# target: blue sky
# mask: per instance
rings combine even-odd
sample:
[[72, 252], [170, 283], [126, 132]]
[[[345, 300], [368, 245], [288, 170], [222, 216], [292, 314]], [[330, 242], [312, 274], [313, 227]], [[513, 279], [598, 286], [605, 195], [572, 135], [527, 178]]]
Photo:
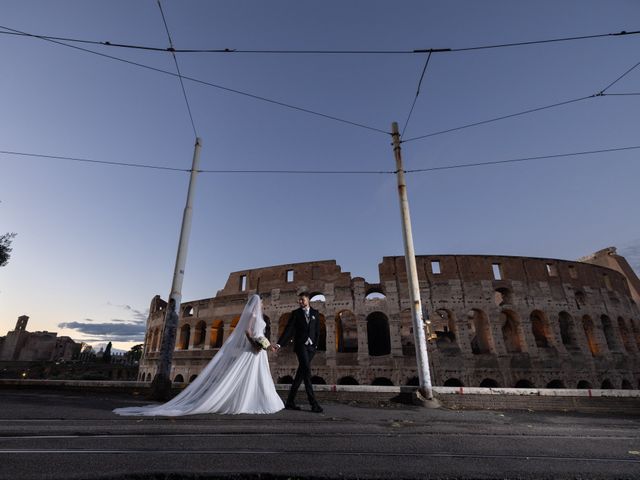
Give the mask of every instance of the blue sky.
[[[0, 334], [12, 329], [19, 314], [30, 315], [29, 330], [50, 330], [95, 343], [112, 340], [120, 349], [141, 340], [147, 308], [154, 294], [168, 295], [188, 181], [188, 173], [110, 166], [0, 153], [0, 232], [18, 232], [10, 265], [0, 269]], [[633, 209], [640, 199], [638, 149], [529, 162], [409, 174], [407, 178], [416, 253], [503, 254], [573, 259], [614, 244], [637, 268], [640, 263], [640, 232]], [[467, 47], [639, 30], [640, 3], [633, 1], [461, 1], [421, 2], [162, 1], [175, 48], [261, 50], [400, 50]], [[301, 175], [201, 173], [198, 179], [192, 230], [182, 299], [213, 297], [234, 270], [333, 258], [348, 272], [377, 282], [377, 266], [384, 255], [403, 255], [395, 176], [391, 175]], [[178, 78], [39, 39], [1, 34], [0, 150], [189, 169], [193, 151], [194, 135]], [[432, 54], [404, 140], [598, 93], [640, 61], [640, 34], [537, 45]], [[183, 75], [386, 131], [394, 120], [404, 127], [426, 58], [424, 54], [311, 55], [232, 53], [181, 53], [176, 55]], [[248, 169], [389, 171], [395, 168], [388, 135], [186, 80], [185, 85], [198, 135], [202, 138], [201, 168], [211, 170]], [[402, 144], [405, 169], [413, 169], [636, 146], [640, 96], [603, 96]], [[12, 29], [40, 35], [167, 48], [168, 42], [157, 1], [4, 1], [0, 7], [0, 32]], [[176, 71], [169, 53], [73, 43], [90, 50], [164, 70]], [[615, 83], [606, 93], [640, 93], [640, 66]]]

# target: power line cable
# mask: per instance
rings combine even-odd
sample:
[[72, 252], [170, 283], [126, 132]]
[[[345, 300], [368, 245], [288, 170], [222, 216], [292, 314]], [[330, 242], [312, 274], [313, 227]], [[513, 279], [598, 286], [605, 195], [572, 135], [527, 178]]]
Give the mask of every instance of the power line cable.
[[[388, 135], [391, 135], [387, 131], [374, 127], [348, 120], [301, 107], [235, 89], [216, 84], [188, 76], [182, 75], [183, 79], [232, 93], [244, 96], [294, 110], [346, 124]], [[179, 75], [173, 72], [154, 67], [137, 62], [106, 54], [69, 44], [60, 41], [49, 39], [36, 35], [29, 34], [29, 36], [70, 48], [125, 63], [168, 75], [178, 77]], [[6, 29], [20, 33], [25, 33], [6, 27], [0, 25], [0, 28]]]
[[[426, 168], [404, 170], [407, 174], [475, 167], [525, 162], [556, 158], [628, 151], [640, 149], [640, 146], [617, 147], [595, 150], [527, 157], [514, 159], [430, 167]], [[229, 174], [297, 174], [302, 175], [306, 174], [319, 175], [325, 174], [372, 175], [395, 175], [397, 171], [382, 170], [378, 171], [370, 170], [283, 170], [271, 169], [267, 170], [249, 169], [219, 169], [217, 170], [198, 170], [198, 173]], [[143, 168], [190, 173], [190, 169], [185, 169], [144, 164], [96, 160], [84, 158], [62, 156], [0, 150], [0, 154], [70, 161], [94, 164], [102, 164], [112, 166]]]
[[471, 163], [432, 167], [419, 169], [405, 170], [405, 173], [417, 173], [464, 168], [514, 163], [556, 158], [586, 155], [601, 153], [607, 153], [640, 149], [640, 146], [631, 146], [627, 147], [611, 148], [606, 149], [558, 154], [541, 156], [527, 157], [515, 159], [495, 161]]
[[430, 48], [407, 50], [324, 50], [248, 49], [220, 48], [216, 49], [176, 49], [172, 47], [166, 48], [118, 43], [107, 41], [99, 41], [62, 37], [39, 35], [16, 31], [10, 31], [4, 32], [0, 31], [0, 34], [27, 36], [51, 40], [98, 45], [109, 47], [134, 49], [163, 52], [182, 53], [221, 53], [254, 54], [347, 54], [357, 55], [362, 54], [390, 54], [395, 55], [402, 54], [459, 52], [510, 47], [523, 46], [590, 39], [619, 36], [639, 35], [640, 31], [624, 31], [609, 33], [529, 41], [486, 45], [456, 48]]
[[639, 62], [629, 69], [603, 89], [598, 93], [603, 94], [616, 83], [619, 81], [632, 71], [637, 67], [640, 65], [640, 62]]
[[116, 166], [130, 167], [163, 170], [183, 172], [190, 172], [190, 169], [185, 169], [150, 165], [146, 164], [106, 161], [83, 158], [41, 154], [22, 152], [0, 150], [0, 154], [41, 158], [60, 160], [94, 164], [100, 164]]
[[191, 123], [195, 137], [198, 137], [191, 109], [181, 73], [180, 69], [175, 52], [171, 36], [162, 6], [160, 0], [156, 0], [160, 11], [167, 35], [169, 41], [170, 49], [173, 58], [183, 94]]
[[527, 114], [570, 104], [578, 102], [595, 97], [596, 95], [587, 96], [565, 101], [531, 109], [486, 120], [472, 123], [464, 125], [419, 136], [403, 140], [402, 143], [405, 143], [426, 138], [469, 128], [494, 122]]
[[432, 52], [429, 52], [423, 69], [419, 80], [417, 90], [414, 98], [407, 118], [401, 134], [401, 138], [405, 132], [412, 115], [418, 97], [420, 93], [421, 86]]

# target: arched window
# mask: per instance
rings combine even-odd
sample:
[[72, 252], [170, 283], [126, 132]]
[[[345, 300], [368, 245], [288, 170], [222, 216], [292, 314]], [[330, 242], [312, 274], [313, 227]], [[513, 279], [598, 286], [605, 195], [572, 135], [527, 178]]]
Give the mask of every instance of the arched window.
[[419, 386], [419, 377], [415, 376], [408, 378], [405, 383], [405, 385], [410, 386]]
[[494, 292], [494, 301], [496, 305], [500, 307], [506, 304], [512, 304], [512, 295], [511, 291], [507, 288], [497, 288]]
[[336, 316], [335, 321], [336, 332], [335, 336], [336, 346], [336, 351], [345, 353], [358, 351], [358, 345], [357, 322], [356, 316], [349, 310], [340, 311]]
[[533, 383], [530, 381], [526, 379], [520, 379], [522, 380], [518, 380], [514, 386], [514, 388], [535, 388]]
[[353, 377], [349, 376], [345, 376], [340, 378], [337, 383], [339, 385], [359, 385], [358, 381]]
[[592, 387], [591, 383], [585, 380], [580, 380], [577, 384], [577, 388], [580, 389], [592, 389]]
[[200, 349], [204, 348], [206, 335], [206, 323], [203, 321], [201, 321], [196, 324], [195, 328], [195, 332], [194, 347]]
[[500, 322], [502, 325], [502, 334], [505, 347], [508, 353], [515, 353], [522, 352], [522, 342], [519, 330], [519, 324], [514, 313], [506, 310], [500, 313]]
[[189, 344], [191, 333], [191, 328], [189, 324], [184, 324], [186, 325], [183, 325], [180, 331], [180, 339], [178, 348], [181, 350], [186, 350], [189, 348]]
[[453, 313], [446, 309], [437, 309], [431, 317], [430, 319], [431, 325], [431, 330], [436, 336], [436, 345], [441, 350], [459, 350], [456, 340], [457, 329], [454, 318]]
[[492, 352], [492, 342], [488, 320], [485, 313], [483, 311], [476, 309], [472, 309], [467, 314], [469, 322], [469, 330], [471, 339], [470, 343], [473, 354], [486, 354]]
[[381, 312], [373, 312], [366, 318], [367, 326], [368, 343], [369, 351], [369, 355], [374, 356], [389, 355], [391, 350], [389, 325], [388, 320], [385, 314]]
[[549, 337], [550, 339], [548, 323], [544, 315], [541, 311], [537, 310], [532, 312], [530, 317], [532, 332], [534, 336], [537, 348], [546, 348], [550, 347]]
[[279, 378], [277, 383], [280, 384], [292, 384], [294, 379], [293, 378], [292, 376], [287, 375]]
[[495, 380], [490, 378], [486, 378], [480, 383], [480, 387], [489, 388], [498, 388], [499, 386], [498, 382]]
[[386, 296], [380, 286], [375, 286], [367, 289], [365, 298], [365, 302], [366, 301], [386, 300]]
[[240, 316], [238, 316], [233, 318], [231, 324], [230, 323], [230, 328], [229, 335], [231, 335], [235, 329], [240, 319]]
[[152, 379], [151, 373], [149, 373], [148, 372], [147, 377], [146, 381], [151, 383]]
[[577, 348], [577, 344], [573, 319], [567, 312], [563, 311], [559, 313], [559, 323], [561, 336], [561, 340], [563, 344], [566, 348]]
[[322, 377], [318, 376], [312, 376], [311, 379], [312, 384], [319, 385], [325, 385], [326, 383], [326, 382]]
[[179, 374], [174, 378], [174, 382], [177, 383], [184, 383], [184, 379], [182, 375], [180, 374]]
[[310, 301], [311, 302], [326, 302], [326, 298], [324, 294], [320, 293], [313, 293], [315, 294], [311, 294]]
[[631, 384], [628, 380], [624, 379], [622, 381], [621, 388], [626, 390], [630, 390], [633, 389]]
[[612, 382], [608, 379], [604, 379], [601, 385], [601, 389], [612, 389], [614, 388]]
[[597, 356], [600, 352], [600, 348], [595, 336], [595, 329], [593, 321], [588, 315], [584, 315], [582, 319], [583, 327], [588, 344], [591, 352], [593, 356]]
[[371, 385], [384, 386], [394, 386], [393, 382], [389, 379], [385, 377], [377, 377], [372, 381]]
[[618, 317], [618, 325], [623, 345], [626, 351], [630, 353], [633, 351], [632, 343], [630, 334], [625, 321], [622, 317]]
[[224, 336], [223, 330], [224, 326], [223, 321], [219, 320], [214, 320], [212, 323], [209, 342], [211, 348], [220, 348], [223, 343], [223, 334]]
[[444, 386], [451, 387], [464, 387], [463, 382], [456, 378], [449, 378], [444, 382]]
[[611, 321], [607, 315], [602, 315], [601, 320], [603, 331], [607, 345], [608, 349], [611, 351], [618, 351], [618, 346], [616, 340], [615, 342], [615, 337], [613, 327]]
[[551, 381], [546, 385], [546, 388], [553, 389], [564, 389], [565, 387], [564, 383], [560, 380], [556, 379]]
[[188, 305], [183, 308], [183, 317], [192, 317], [194, 314], [194, 310], [193, 306]]

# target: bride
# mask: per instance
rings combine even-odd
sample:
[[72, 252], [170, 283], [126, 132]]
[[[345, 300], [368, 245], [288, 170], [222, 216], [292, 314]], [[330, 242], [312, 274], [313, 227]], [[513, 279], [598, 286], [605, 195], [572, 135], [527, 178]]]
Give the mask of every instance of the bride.
[[[120, 415], [165, 416], [176, 416], [211, 413], [230, 414], [265, 414], [274, 413], [283, 409], [284, 405], [275, 388], [270, 372], [267, 353], [268, 342], [264, 340], [264, 330], [266, 326], [262, 313], [261, 301], [259, 295], [251, 295], [243, 311], [236, 327], [218, 352], [192, 383], [187, 386], [180, 394], [165, 404], [140, 407], [117, 408], [113, 411]], [[264, 345], [259, 346], [259, 338]]]

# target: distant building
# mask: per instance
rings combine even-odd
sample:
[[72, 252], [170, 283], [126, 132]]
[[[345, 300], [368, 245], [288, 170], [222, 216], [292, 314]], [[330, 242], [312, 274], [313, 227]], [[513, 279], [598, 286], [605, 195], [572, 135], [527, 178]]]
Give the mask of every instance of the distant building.
[[28, 332], [26, 329], [29, 317], [25, 315], [18, 317], [15, 329], [7, 333], [0, 343], [0, 361], [21, 361], [25, 362], [40, 361], [70, 361], [79, 353], [81, 345], [70, 338], [66, 336], [58, 337], [57, 333], [44, 331], [40, 332]]

